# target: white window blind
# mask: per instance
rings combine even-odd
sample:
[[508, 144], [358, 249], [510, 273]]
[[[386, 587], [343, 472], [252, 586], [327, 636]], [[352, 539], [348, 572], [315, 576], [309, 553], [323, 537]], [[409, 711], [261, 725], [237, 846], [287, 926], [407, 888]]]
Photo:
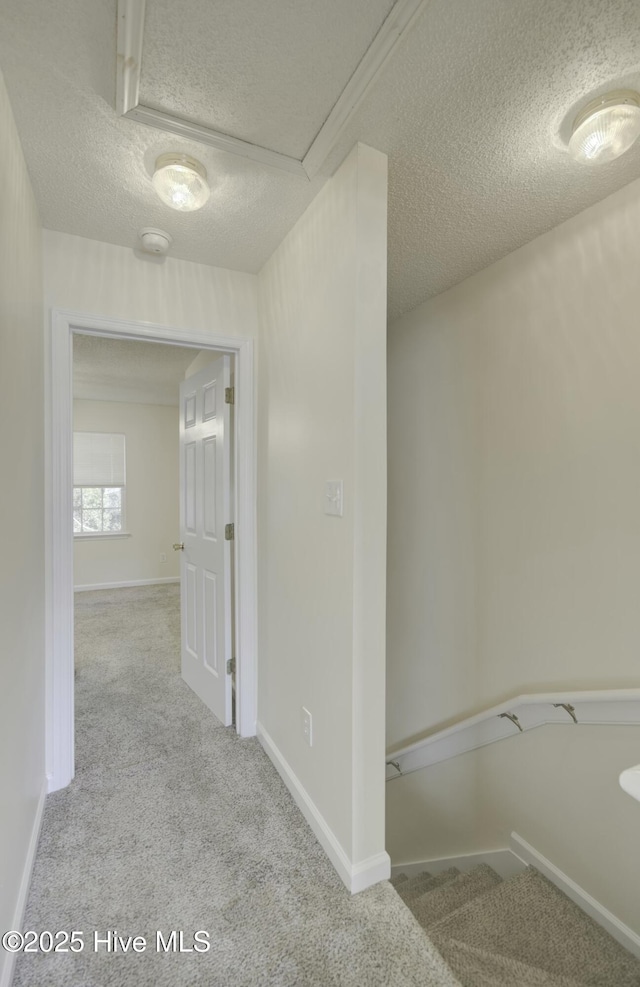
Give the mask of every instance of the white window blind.
[[125, 486], [125, 434], [85, 432], [74, 432], [73, 479], [74, 486], [87, 487], [110, 487]]

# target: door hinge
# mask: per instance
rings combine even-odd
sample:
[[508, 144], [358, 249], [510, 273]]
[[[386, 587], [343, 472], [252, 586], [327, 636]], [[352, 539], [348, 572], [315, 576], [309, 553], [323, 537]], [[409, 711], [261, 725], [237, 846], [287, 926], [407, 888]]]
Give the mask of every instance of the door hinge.
[[229, 676], [235, 673], [236, 665], [236, 661], [235, 656], [234, 658], [228, 659], [226, 663], [226, 672]]
[[235, 405], [235, 389], [232, 387], [226, 387], [225, 390], [225, 404]]
[[234, 527], [235, 529], [234, 523], [230, 523], [225, 525], [225, 540], [230, 541], [234, 539], [235, 532]]

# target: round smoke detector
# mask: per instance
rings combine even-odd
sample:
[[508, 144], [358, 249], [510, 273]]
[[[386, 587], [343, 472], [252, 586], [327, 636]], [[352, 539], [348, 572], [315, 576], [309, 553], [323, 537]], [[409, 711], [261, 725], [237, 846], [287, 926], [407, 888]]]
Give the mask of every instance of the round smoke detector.
[[143, 250], [148, 253], [160, 255], [166, 254], [172, 242], [171, 236], [167, 233], [161, 230], [153, 228], [145, 228], [140, 231], [139, 235]]

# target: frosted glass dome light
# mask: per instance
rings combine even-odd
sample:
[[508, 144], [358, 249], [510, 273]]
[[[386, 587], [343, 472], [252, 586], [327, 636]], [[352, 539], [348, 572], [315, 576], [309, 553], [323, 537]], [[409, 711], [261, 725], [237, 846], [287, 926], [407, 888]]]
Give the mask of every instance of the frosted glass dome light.
[[637, 92], [624, 90], [607, 94], [590, 102], [575, 119], [569, 145], [569, 150], [576, 160], [586, 164], [600, 164], [613, 160], [628, 150], [640, 135], [640, 96]]
[[210, 192], [205, 168], [199, 161], [184, 154], [168, 153], [160, 156], [156, 162], [153, 180], [155, 190], [164, 203], [176, 210], [185, 212], [197, 210], [207, 202]]

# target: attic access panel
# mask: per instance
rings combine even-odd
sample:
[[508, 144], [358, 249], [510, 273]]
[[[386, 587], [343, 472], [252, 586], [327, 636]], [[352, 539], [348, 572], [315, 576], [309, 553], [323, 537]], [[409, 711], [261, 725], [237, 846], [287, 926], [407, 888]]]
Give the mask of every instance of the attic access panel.
[[304, 156], [393, 7], [393, 0], [240, 0], [229, 3], [213, 3], [209, 0], [146, 0], [138, 101], [143, 105], [299, 160]]

